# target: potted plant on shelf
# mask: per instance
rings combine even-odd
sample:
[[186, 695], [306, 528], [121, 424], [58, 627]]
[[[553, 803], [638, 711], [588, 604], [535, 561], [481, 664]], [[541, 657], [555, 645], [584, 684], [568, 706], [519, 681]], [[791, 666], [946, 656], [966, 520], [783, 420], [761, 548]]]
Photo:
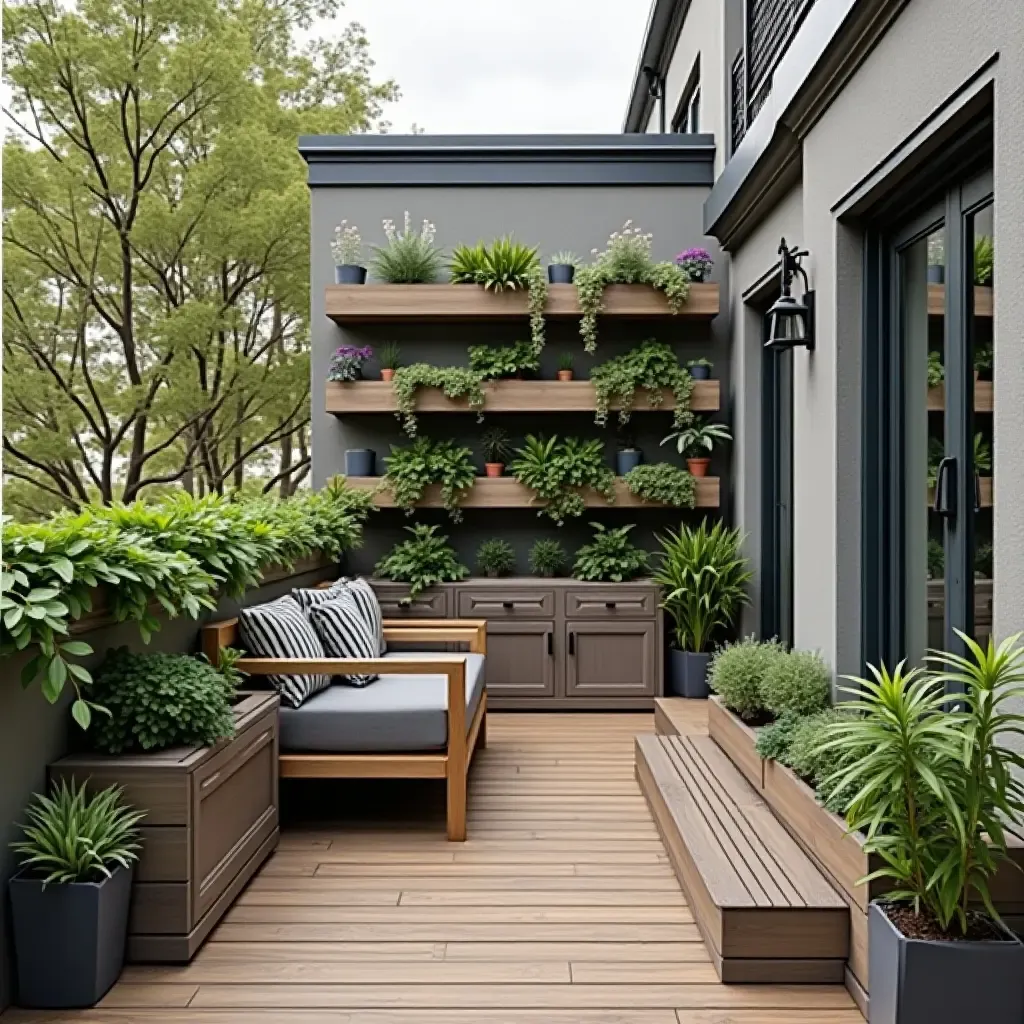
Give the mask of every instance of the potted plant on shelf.
[[944, 233], [940, 229], [927, 237], [927, 283], [932, 284], [943, 284], [945, 279]]
[[476, 558], [479, 571], [487, 578], [496, 578], [509, 576], [514, 573], [516, 565], [515, 552], [511, 544], [502, 539], [494, 538], [483, 542], [478, 549]]
[[713, 261], [708, 251], [702, 248], [689, 248], [678, 254], [675, 259], [676, 264], [686, 272], [691, 282], [698, 283], [705, 282], [713, 267]]
[[713, 364], [705, 358], [687, 361], [686, 367], [690, 375], [693, 380], [710, 380]]
[[[864, 851], [878, 856], [881, 866], [869, 877], [885, 879], [893, 888], [869, 906], [869, 973], [871, 980], [871, 1020], [895, 1024], [958, 1024], [965, 1021], [1005, 1024], [1024, 1020], [1024, 946], [1000, 921], [988, 888], [1002, 861], [1008, 859], [1007, 839], [1024, 812], [1023, 756], [1015, 751], [1024, 733], [1011, 707], [1024, 692], [1024, 652], [1018, 635], [984, 649], [958, 630], [967, 655], [934, 653], [926, 659], [927, 669], [871, 669], [873, 679], [851, 679], [849, 717], [826, 728], [820, 749], [852, 753], [853, 760], [826, 780], [833, 790], [849, 785], [855, 795], [847, 811], [848, 827], [864, 832]], [[955, 692], [960, 711], [949, 711], [950, 692]]]
[[617, 428], [617, 446], [615, 455], [616, 467], [616, 475], [625, 476], [643, 462], [643, 452], [637, 447], [633, 432], [620, 425]]
[[376, 460], [375, 451], [370, 449], [347, 449], [345, 453], [345, 477], [371, 477], [376, 476]]
[[669, 531], [656, 539], [661, 547], [661, 558], [652, 578], [665, 590], [661, 605], [673, 621], [674, 644], [670, 650], [669, 685], [673, 695], [701, 699], [708, 697], [707, 673], [713, 641], [730, 627], [739, 608], [748, 602], [747, 587], [752, 577], [747, 561], [740, 553], [742, 534], [717, 522], [709, 529], [704, 519], [696, 529], [682, 524], [678, 532]]
[[395, 342], [387, 342], [381, 346], [378, 356], [380, 367], [381, 380], [386, 382], [393, 381], [395, 372], [401, 365], [400, 346]]
[[513, 453], [507, 431], [499, 427], [495, 427], [484, 431], [481, 437], [481, 448], [485, 462], [485, 476], [493, 478], [503, 476], [505, 466], [509, 461]]
[[574, 358], [571, 352], [566, 351], [560, 354], [557, 375], [557, 379], [562, 382], [573, 381], [573, 376]]
[[547, 269], [549, 284], [572, 284], [574, 280], [576, 269], [579, 263], [579, 258], [572, 251], [561, 251], [553, 255]]
[[686, 458], [688, 471], [695, 477], [706, 477], [710, 464], [710, 454], [716, 442], [732, 441], [732, 437], [728, 429], [724, 424], [714, 423], [705, 418], [696, 418], [691, 425], [670, 434], [661, 441], [663, 445], [671, 441], [675, 442], [678, 453]]
[[358, 229], [355, 225], [350, 226], [343, 220], [336, 228], [331, 247], [335, 265], [335, 283], [340, 284], [360, 285], [365, 283], [367, 270], [360, 262], [362, 247], [361, 237]]
[[399, 230], [391, 219], [383, 219], [383, 230], [388, 242], [383, 246], [373, 246], [374, 252], [372, 267], [376, 278], [388, 284], [407, 284], [428, 283], [435, 282], [445, 263], [443, 250], [435, 246], [436, 226], [425, 218], [419, 231], [413, 231], [409, 210], [404, 212], [404, 230]]
[[329, 366], [328, 380], [335, 383], [352, 382], [361, 379], [362, 373], [362, 367], [365, 361], [372, 357], [373, 349], [369, 346], [361, 346], [343, 345], [336, 349]]
[[69, 1008], [93, 1006], [111, 988], [121, 972], [124, 960], [133, 869], [140, 848], [138, 824], [144, 815], [123, 804], [121, 788], [113, 786], [90, 795], [81, 787], [61, 781], [48, 796], [37, 795], [27, 811], [28, 824], [23, 827], [24, 839], [11, 844], [22, 868], [9, 882], [20, 1006], [43, 1008]]
[[563, 575], [568, 564], [568, 556], [562, 544], [558, 540], [541, 538], [536, 541], [529, 552], [529, 566], [532, 574], [543, 578], [551, 578]]

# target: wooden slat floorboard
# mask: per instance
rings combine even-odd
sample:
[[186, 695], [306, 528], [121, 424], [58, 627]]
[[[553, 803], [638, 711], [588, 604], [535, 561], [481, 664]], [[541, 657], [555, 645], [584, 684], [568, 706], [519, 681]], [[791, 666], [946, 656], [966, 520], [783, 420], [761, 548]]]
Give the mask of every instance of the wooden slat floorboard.
[[[860, 1017], [842, 986], [721, 986], [633, 775], [633, 737], [655, 731], [653, 714], [546, 714], [491, 714], [487, 742], [471, 772], [468, 841], [449, 845], [444, 836], [443, 784], [427, 781], [376, 783], [289, 782], [283, 792], [285, 819], [281, 847], [245, 891], [190, 966], [131, 965], [100, 1007], [85, 1012], [9, 1011], [0, 1024], [90, 1022], [148, 1024], [858, 1024]], [[675, 716], [700, 727], [700, 707]]]

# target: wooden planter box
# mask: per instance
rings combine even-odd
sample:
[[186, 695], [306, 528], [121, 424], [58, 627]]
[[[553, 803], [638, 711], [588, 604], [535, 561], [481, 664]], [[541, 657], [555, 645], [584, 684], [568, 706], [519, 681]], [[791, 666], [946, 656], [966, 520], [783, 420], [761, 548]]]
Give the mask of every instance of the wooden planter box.
[[178, 747], [150, 754], [115, 756], [85, 754], [66, 757], [49, 767], [50, 779], [89, 780], [98, 789], [115, 783], [124, 787], [126, 800], [147, 813], [142, 823], [142, 848], [133, 887], [127, 956], [132, 961], [188, 962], [251, 877], [277, 845], [279, 834], [278, 787], [278, 695], [269, 693], [244, 694], [234, 709], [236, 734], [212, 747]]
[[763, 788], [763, 762], [755, 749], [756, 731], [723, 705], [721, 697], [713, 696], [708, 700], [708, 728], [710, 736], [725, 752], [751, 785], [760, 792]]

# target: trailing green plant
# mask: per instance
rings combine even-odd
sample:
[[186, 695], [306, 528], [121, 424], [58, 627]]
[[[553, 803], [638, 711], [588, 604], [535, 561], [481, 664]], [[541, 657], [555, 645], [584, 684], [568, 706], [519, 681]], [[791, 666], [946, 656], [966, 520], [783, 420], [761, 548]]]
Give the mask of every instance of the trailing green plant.
[[501, 538], [495, 538], [483, 542], [478, 548], [476, 558], [479, 571], [484, 575], [490, 577], [499, 577], [512, 575], [516, 567], [515, 552], [511, 544]]
[[823, 740], [832, 724], [850, 720], [851, 714], [843, 705], [828, 708], [807, 716], [799, 717], [790, 734], [788, 748], [781, 760], [814, 788], [819, 799], [828, 810], [843, 815], [857, 790], [852, 784], [837, 790], [827, 786], [826, 781], [843, 769], [849, 766], [866, 752], [862, 749], [842, 750], [833, 747], [822, 749]]
[[371, 267], [375, 276], [385, 283], [428, 283], [436, 280], [444, 262], [444, 252], [435, 246], [436, 227], [425, 218], [419, 231], [413, 231], [409, 212], [405, 210], [403, 230], [397, 229], [393, 221], [386, 219], [382, 222], [387, 244], [383, 247], [375, 246]]
[[585, 351], [592, 353], [596, 347], [598, 317], [602, 309], [604, 288], [610, 285], [640, 283], [650, 285], [665, 293], [671, 312], [677, 313], [689, 295], [689, 277], [684, 269], [670, 261], [654, 262], [651, 253], [652, 235], [643, 233], [628, 220], [620, 232], [615, 232], [610, 236], [605, 250], [592, 252], [595, 258], [592, 264], [578, 267], [575, 276], [579, 305], [581, 309], [580, 333], [583, 338]]
[[452, 283], [461, 284], [478, 284], [486, 261], [486, 248], [483, 242], [479, 242], [474, 245], [458, 244], [453, 248], [449, 266]]
[[55, 704], [67, 684], [73, 687], [72, 717], [84, 729], [90, 725], [94, 704], [85, 693], [92, 676], [78, 660], [93, 653], [89, 643], [68, 637], [71, 623], [93, 610], [94, 593], [100, 587], [114, 621], [135, 621], [145, 641], [160, 627], [154, 605], [171, 617], [185, 613], [194, 618], [215, 606], [219, 591], [236, 597], [259, 583], [266, 566], [287, 566], [319, 552], [334, 558], [361, 542], [363, 524], [373, 505], [372, 495], [349, 488], [339, 479], [321, 490], [300, 492], [285, 501], [267, 496], [233, 498], [214, 495], [198, 498], [179, 490], [157, 502], [90, 506], [77, 513], [63, 512], [42, 523], [27, 524], [4, 522], [0, 606], [3, 622], [0, 657], [34, 651], [20, 674], [24, 687], [39, 681], [44, 698]]
[[231, 701], [235, 691], [230, 675], [203, 660], [185, 655], [150, 652], [134, 653], [123, 647], [109, 653], [97, 672], [90, 689], [91, 697], [105, 708], [108, 713], [98, 716], [89, 737], [98, 750], [107, 754], [119, 754], [128, 751], [153, 751], [175, 746], [207, 746], [232, 735], [234, 730]]
[[994, 254], [994, 246], [992, 237], [987, 235], [979, 235], [975, 241], [974, 246], [974, 281], [976, 285], [986, 286], [991, 285], [993, 272]]
[[560, 576], [564, 574], [568, 565], [568, 555], [560, 541], [542, 538], [537, 540], [532, 547], [529, 554], [529, 565], [532, 575], [548, 578]]
[[439, 528], [435, 525], [418, 524], [404, 529], [413, 535], [411, 539], [397, 543], [388, 554], [378, 561], [374, 571], [376, 576], [409, 584], [409, 597], [414, 598], [425, 589], [441, 583], [460, 581], [470, 574], [468, 568], [460, 563], [446, 536], [436, 534]]
[[942, 359], [942, 354], [937, 351], [933, 350], [928, 353], [927, 370], [927, 380], [929, 388], [936, 388], [944, 382], [944, 365]]
[[628, 536], [635, 524], [610, 529], [599, 523], [592, 523], [595, 532], [594, 541], [578, 549], [573, 567], [573, 577], [583, 581], [608, 582], [620, 582], [633, 579], [648, 568], [649, 557], [647, 552], [631, 543]]
[[704, 416], [695, 419], [690, 425], [672, 432], [662, 440], [661, 445], [674, 441], [679, 455], [690, 458], [698, 458], [707, 457], [713, 450], [716, 443], [724, 443], [732, 440], [732, 436], [726, 425], [713, 422]]
[[393, 392], [396, 400], [396, 415], [408, 435], [413, 437], [417, 434], [416, 393], [421, 388], [438, 388], [449, 400], [465, 399], [469, 408], [477, 412], [478, 422], [482, 421], [482, 410], [485, 400], [482, 375], [477, 371], [463, 367], [438, 367], [425, 363], [416, 363], [396, 369], [392, 381]]
[[665, 589], [661, 605], [673, 620], [677, 649], [699, 653], [708, 650], [718, 635], [730, 626], [739, 608], [748, 602], [747, 586], [752, 578], [748, 560], [739, 553], [744, 538], [739, 530], [728, 529], [720, 520], [709, 529], [706, 518], [695, 528], [682, 524], [677, 532], [670, 531], [657, 538], [661, 548], [660, 559], [653, 575], [654, 581]]
[[124, 803], [122, 789], [116, 785], [88, 794], [86, 784], [62, 779], [52, 787], [50, 795], [36, 794], [26, 811], [28, 824], [20, 826], [25, 838], [10, 844], [22, 867], [36, 876], [42, 876], [43, 883], [67, 884], [97, 882], [110, 877], [119, 866], [127, 869], [137, 860], [140, 847], [138, 825], [145, 815]]
[[783, 657], [774, 660], [765, 673], [761, 685], [761, 695], [765, 706], [777, 717], [789, 712], [799, 715], [808, 715], [823, 709], [829, 705], [831, 694], [832, 672], [818, 652], [802, 650], [792, 650]]
[[479, 374], [485, 380], [510, 378], [525, 372], [537, 372], [540, 368], [539, 355], [534, 346], [527, 342], [516, 342], [510, 345], [486, 345], [470, 346], [468, 350], [471, 369]]
[[644, 501], [663, 504], [681, 508], [693, 508], [696, 500], [696, 486], [694, 477], [686, 470], [668, 463], [642, 464], [635, 467], [624, 477], [625, 483], [631, 493]]
[[427, 488], [434, 483], [440, 485], [443, 506], [455, 522], [461, 521], [462, 516], [458, 504], [461, 498], [474, 484], [476, 473], [471, 450], [450, 440], [436, 442], [427, 437], [419, 437], [411, 445], [393, 446], [387, 460], [387, 471], [382, 483], [383, 488], [390, 491], [397, 506], [411, 514]]
[[636, 391], [641, 390], [645, 393], [648, 407], [657, 408], [663, 404], [663, 388], [670, 389], [674, 397], [673, 426], [681, 429], [693, 421], [690, 406], [693, 383], [690, 373], [680, 365], [672, 346], [651, 339], [624, 353], [595, 366], [591, 371], [590, 377], [595, 391], [596, 405], [595, 421], [599, 424], [606, 424], [611, 406], [618, 405], [618, 420], [623, 424], [629, 421], [635, 402]]
[[503, 427], [492, 427], [482, 433], [480, 440], [480, 448], [486, 463], [493, 463], [508, 464], [513, 454], [508, 432]]
[[401, 366], [401, 350], [399, 344], [393, 341], [388, 341], [381, 345], [378, 351], [378, 361], [381, 369], [397, 371]]
[[563, 440], [556, 436], [549, 438], [527, 435], [523, 448], [517, 449], [518, 456], [509, 469], [520, 483], [534, 491], [534, 500], [544, 503], [539, 514], [548, 516], [561, 526], [566, 518], [582, 515], [586, 506], [583, 489], [593, 489], [611, 503], [614, 499], [615, 473], [605, 464], [602, 441], [596, 439], [586, 440], [570, 437]]
[[785, 656], [787, 650], [776, 640], [761, 642], [751, 635], [738, 642], [722, 646], [712, 656], [709, 673], [710, 688], [722, 697], [723, 703], [741, 718], [748, 721], [755, 721], [766, 715], [767, 710], [762, 700], [761, 683], [764, 675], [773, 662]]

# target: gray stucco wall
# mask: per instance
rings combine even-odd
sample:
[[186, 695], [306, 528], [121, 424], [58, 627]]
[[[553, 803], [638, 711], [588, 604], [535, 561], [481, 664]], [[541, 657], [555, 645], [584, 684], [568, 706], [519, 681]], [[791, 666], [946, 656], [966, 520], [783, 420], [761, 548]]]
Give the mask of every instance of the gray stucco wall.
[[[468, 344], [503, 343], [528, 338], [528, 323], [376, 325], [358, 329], [340, 328], [324, 314], [325, 287], [333, 282], [333, 262], [329, 246], [335, 225], [343, 218], [360, 226], [365, 244], [383, 244], [382, 218], [400, 222], [406, 209], [417, 226], [426, 217], [437, 226], [437, 244], [447, 249], [460, 242], [488, 241], [507, 233], [540, 249], [543, 258], [567, 248], [586, 258], [628, 219], [653, 235], [655, 258], [669, 259], [686, 246], [706, 245], [717, 258], [717, 245], [703, 235], [700, 219], [707, 186], [608, 186], [460, 187], [396, 186], [364, 187], [319, 186], [312, 188], [312, 431], [314, 488], [344, 470], [345, 449], [365, 446], [377, 451], [379, 473], [392, 443], [409, 443], [393, 415], [334, 416], [325, 412], [325, 384], [331, 353], [342, 343], [379, 345], [383, 340], [398, 340], [405, 362], [427, 361], [439, 365], [466, 365]], [[358, 571], [369, 571], [378, 557], [404, 536], [402, 528], [412, 522], [439, 522], [469, 566], [481, 540], [498, 535], [509, 539], [520, 553], [520, 571], [526, 571], [525, 553], [537, 536], [559, 537], [571, 553], [593, 534], [588, 525], [595, 518], [612, 525], [637, 521], [636, 540], [651, 546], [654, 530], [679, 522], [679, 513], [649, 509], [617, 510], [595, 510], [560, 530], [533, 510], [466, 510], [462, 526], [452, 528], [443, 510], [421, 510], [410, 521], [399, 510], [384, 510], [375, 516], [363, 549], [353, 556]], [[601, 325], [596, 356], [585, 356], [575, 321], [549, 321], [541, 375], [553, 379], [560, 352], [573, 352], [577, 377], [586, 376], [591, 365], [651, 336], [677, 345], [681, 360], [705, 355], [715, 362], [715, 375], [728, 382], [727, 314], [711, 323], [679, 321]], [[500, 423], [518, 443], [526, 433], [542, 432], [604, 437], [609, 463], [614, 459], [615, 430], [597, 427], [589, 414], [533, 416], [489, 415], [481, 426], [472, 415], [420, 415], [420, 432], [435, 438], [453, 437], [473, 448], [482, 471], [477, 444], [481, 429]], [[670, 426], [670, 413], [634, 415], [632, 426], [649, 462], [678, 458], [673, 450], [658, 445]], [[727, 475], [730, 454], [722, 450], [713, 471]], [[713, 276], [727, 295], [728, 283], [720, 265]], [[378, 365], [372, 362], [366, 374], [376, 376]]]

